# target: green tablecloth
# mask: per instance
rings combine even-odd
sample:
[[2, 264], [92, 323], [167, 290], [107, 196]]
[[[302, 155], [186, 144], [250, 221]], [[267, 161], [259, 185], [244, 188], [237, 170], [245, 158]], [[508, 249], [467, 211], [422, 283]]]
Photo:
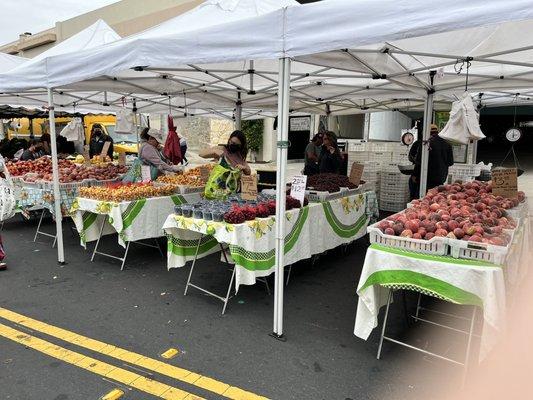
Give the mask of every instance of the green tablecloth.
[[388, 288], [409, 289], [457, 304], [478, 306], [483, 308], [484, 324], [481, 344], [480, 359], [484, 358], [496, 343], [505, 326], [506, 303], [509, 290], [519, 284], [525, 275], [525, 267], [530, 256], [528, 243], [529, 231], [529, 223], [526, 219], [517, 229], [505, 266], [499, 266], [485, 262], [453, 258], [448, 256], [436, 256], [418, 253], [372, 244], [367, 251], [365, 260], [357, 290], [359, 297], [354, 332], [356, 336], [366, 340], [373, 329], [377, 327], [379, 310], [387, 303]]
[[106, 219], [103, 234], [118, 233], [119, 244], [124, 247], [126, 242], [160, 237], [164, 236], [162, 227], [168, 215], [174, 212], [174, 205], [199, 202], [201, 198], [200, 194], [186, 194], [152, 198], [116, 203], [83, 198], [77, 198], [71, 208], [71, 216], [80, 235], [81, 242], [84, 247], [87, 242], [98, 240], [102, 223]]
[[[218, 243], [228, 244], [231, 257], [236, 265], [236, 290], [242, 284], [253, 285], [257, 278], [267, 276], [275, 271], [275, 217], [259, 219], [236, 225], [170, 215], [163, 226], [168, 238], [168, 269], [183, 267], [187, 261], [194, 259], [199, 239], [201, 238], [198, 257], [203, 257], [220, 250]], [[376, 209], [374, 192], [370, 192], [321, 203], [313, 203], [301, 209], [286, 211], [285, 264], [288, 265], [344, 244], [350, 243], [366, 234], [366, 228]]]

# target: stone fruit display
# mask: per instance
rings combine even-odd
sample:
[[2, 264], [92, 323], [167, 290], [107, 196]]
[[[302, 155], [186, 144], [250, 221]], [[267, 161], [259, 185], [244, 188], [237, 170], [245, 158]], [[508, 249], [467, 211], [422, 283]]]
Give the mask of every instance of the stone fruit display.
[[393, 215], [378, 223], [377, 228], [387, 235], [429, 240], [434, 237], [440, 237], [505, 246], [509, 243], [511, 237], [507, 230], [516, 228], [516, 222], [506, 214], [506, 210], [518, 206], [520, 202], [525, 200], [524, 192], [519, 192], [517, 198], [504, 198], [492, 194], [492, 186], [490, 182], [482, 182], [474, 181], [463, 184], [458, 182], [429, 190], [424, 198], [411, 202], [412, 207]]
[[332, 193], [338, 192], [342, 188], [348, 188], [353, 189], [358, 186], [350, 182], [348, 176], [329, 173], [323, 173], [321, 174], [313, 175], [308, 177], [307, 182], [307, 189], [319, 191], [326, 191]]
[[106, 186], [90, 187], [83, 187], [79, 189], [79, 196], [81, 197], [103, 201], [119, 202], [126, 201], [131, 201], [145, 198], [167, 196], [174, 193], [174, 188], [172, 185], [156, 186], [151, 183], [128, 183], [110, 184]]
[[[107, 180], [116, 179], [128, 169], [124, 166], [117, 166], [112, 164], [108, 164], [97, 166], [78, 165], [67, 160], [61, 159], [58, 160], [59, 178], [61, 183], [79, 182], [86, 179], [101, 180]], [[23, 177], [27, 174], [31, 174], [27, 180], [34, 181], [42, 180], [45, 181], [52, 181], [52, 163], [50, 158], [46, 157], [42, 157], [38, 159], [30, 161], [7, 162], [6, 165], [10, 173], [14, 176], [18, 176]]]

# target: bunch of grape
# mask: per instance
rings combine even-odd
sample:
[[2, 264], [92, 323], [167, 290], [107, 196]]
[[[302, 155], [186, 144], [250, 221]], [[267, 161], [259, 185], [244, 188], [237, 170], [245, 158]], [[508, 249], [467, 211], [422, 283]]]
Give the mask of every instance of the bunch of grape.
[[256, 217], [256, 209], [253, 207], [249, 205], [241, 208], [240, 210], [243, 214], [245, 218], [247, 221], [254, 220]]
[[269, 208], [267, 203], [260, 203], [256, 208], [256, 216], [259, 218], [266, 218], [270, 216], [270, 213]]
[[346, 187], [352, 189], [358, 187], [351, 182], [350, 182], [348, 176], [329, 173], [320, 174], [309, 176], [307, 182], [307, 188], [311, 188], [318, 191], [327, 191], [331, 193], [339, 191], [341, 187]]
[[290, 196], [286, 196], [286, 209], [289, 210], [296, 208], [301, 208], [301, 202], [298, 200]]
[[225, 214], [224, 217], [224, 221], [230, 224], [239, 224], [243, 223], [247, 220], [246, 219], [243, 213], [239, 209], [235, 209], [235, 208]]

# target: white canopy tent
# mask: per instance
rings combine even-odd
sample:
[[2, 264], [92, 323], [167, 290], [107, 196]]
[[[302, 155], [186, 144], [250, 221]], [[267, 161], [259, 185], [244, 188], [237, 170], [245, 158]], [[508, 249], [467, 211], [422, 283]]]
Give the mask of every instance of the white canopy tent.
[[[289, 111], [342, 112], [355, 108], [362, 110], [407, 101], [424, 100], [427, 117], [432, 114], [434, 96], [453, 98], [453, 91], [463, 87], [464, 77], [457, 78], [448, 72], [452, 66], [470, 62], [469, 75], [472, 89], [482, 89], [497, 76], [498, 66], [507, 65], [529, 69], [528, 63], [506, 62], [504, 57], [511, 53], [509, 39], [498, 42], [500, 46], [480, 46], [488, 40], [500, 36], [505, 39], [498, 27], [476, 28], [454, 34], [442, 32], [533, 18], [532, 2], [523, 0], [505, 2], [474, 0], [467, 3], [456, 0], [444, 0], [428, 7], [425, 1], [347, 0], [332, 0], [301, 6], [288, 7], [255, 17], [237, 19], [232, 22], [203, 26], [198, 29], [170, 32], [171, 24], [155, 34], [146, 33], [68, 55], [54, 55], [43, 60], [45, 74], [30, 75], [31, 71], [0, 74], [0, 92], [23, 91], [46, 87], [50, 93], [54, 90], [122, 90], [170, 97], [182, 95], [218, 106], [252, 108], [278, 107], [278, 133], [277, 182], [284, 182], [287, 151], [287, 133]], [[284, 201], [284, 190], [278, 185], [275, 310], [274, 334], [283, 334], [283, 291]], [[235, 8], [246, 0], [216, 0], [207, 2], [206, 6]], [[524, 76], [512, 75], [512, 85], [525, 81]], [[480, 52], [477, 58], [470, 55], [475, 50]], [[439, 49], [439, 54], [430, 53], [433, 48]], [[429, 34], [445, 36], [416, 37]], [[428, 117], [425, 132], [429, 133]], [[427, 151], [424, 160], [427, 165]]]

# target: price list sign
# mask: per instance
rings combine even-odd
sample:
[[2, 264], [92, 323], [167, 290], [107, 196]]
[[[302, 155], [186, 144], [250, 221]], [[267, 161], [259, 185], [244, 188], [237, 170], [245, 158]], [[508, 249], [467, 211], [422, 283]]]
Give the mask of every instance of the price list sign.
[[305, 193], [307, 181], [307, 176], [305, 175], [297, 175], [293, 177], [293, 178], [291, 186], [290, 196], [298, 200], [303, 204], [304, 202]]
[[257, 175], [243, 175], [241, 178], [241, 198], [244, 200], [257, 200]]
[[514, 198], [518, 196], [517, 177], [517, 168], [511, 168], [509, 169], [496, 169], [492, 171], [492, 177], [493, 189], [492, 191], [495, 196], [500, 196], [508, 198]]

